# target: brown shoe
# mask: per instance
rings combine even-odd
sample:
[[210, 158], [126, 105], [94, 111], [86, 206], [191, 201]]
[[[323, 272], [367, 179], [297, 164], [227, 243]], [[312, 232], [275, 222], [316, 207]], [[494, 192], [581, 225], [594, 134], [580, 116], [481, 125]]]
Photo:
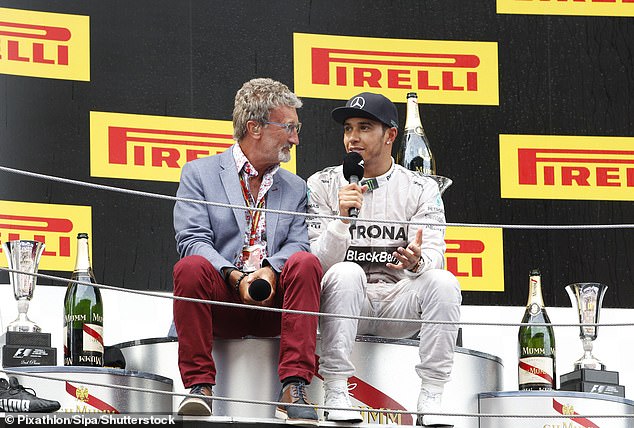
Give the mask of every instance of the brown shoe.
[[212, 385], [208, 384], [197, 384], [192, 387], [190, 391], [190, 395], [197, 395], [201, 397], [186, 397], [181, 403], [178, 409], [178, 415], [189, 416], [212, 416]]
[[[295, 406], [278, 404], [275, 413], [275, 418], [287, 420], [290, 423], [301, 421], [309, 422], [313, 425], [317, 424], [318, 419], [318, 415], [313, 407]], [[310, 404], [306, 397], [306, 384], [300, 381], [290, 383], [280, 391], [278, 401], [282, 403], [297, 404], [301, 404], [305, 405]]]

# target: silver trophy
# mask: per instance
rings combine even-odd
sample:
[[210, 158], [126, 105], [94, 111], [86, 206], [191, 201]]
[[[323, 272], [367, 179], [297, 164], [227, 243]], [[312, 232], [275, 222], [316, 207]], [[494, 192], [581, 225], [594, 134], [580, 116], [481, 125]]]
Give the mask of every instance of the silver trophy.
[[441, 196], [442, 196], [445, 190], [449, 187], [450, 187], [453, 182], [451, 179], [443, 176], [437, 175], [428, 175], [432, 178], [437, 182]]
[[600, 283], [575, 283], [566, 286], [565, 288], [574, 306], [576, 306], [580, 324], [580, 338], [583, 344], [584, 353], [582, 357], [574, 363], [575, 370], [582, 369], [586, 369], [605, 370], [606, 366], [592, 355], [593, 341], [597, 338], [598, 330], [598, 326], [594, 325], [582, 325], [585, 324], [595, 324], [599, 323], [599, 314], [603, 299], [608, 286]]
[[28, 240], [14, 240], [12, 241], [4, 242], [2, 246], [8, 261], [8, 268], [25, 273], [10, 272], [10, 281], [13, 287], [14, 292], [14, 296], [17, 301], [18, 311], [18, 318], [7, 326], [7, 331], [16, 332], [41, 332], [41, 328], [33, 322], [27, 318], [29, 302], [32, 298], [36, 283], [37, 277], [28, 273], [37, 274], [39, 261], [46, 245], [40, 242]]

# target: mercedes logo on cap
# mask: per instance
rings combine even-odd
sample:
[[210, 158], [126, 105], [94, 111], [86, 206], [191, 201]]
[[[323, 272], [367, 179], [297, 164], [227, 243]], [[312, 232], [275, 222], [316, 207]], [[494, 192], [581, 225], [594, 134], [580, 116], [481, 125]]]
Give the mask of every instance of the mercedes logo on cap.
[[363, 97], [359, 96], [357, 97], [356, 97], [351, 101], [350, 106], [351, 107], [362, 109], [363, 109], [365, 104], [365, 100]]

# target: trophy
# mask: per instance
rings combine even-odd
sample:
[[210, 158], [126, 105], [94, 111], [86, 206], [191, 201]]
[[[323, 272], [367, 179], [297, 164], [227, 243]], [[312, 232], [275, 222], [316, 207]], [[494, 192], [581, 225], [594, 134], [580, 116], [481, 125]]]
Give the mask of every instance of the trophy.
[[592, 325], [582, 325], [586, 323], [593, 324], [598, 323], [600, 310], [605, 293], [608, 287], [606, 285], [598, 283], [576, 283], [566, 286], [565, 288], [572, 302], [576, 307], [580, 324], [580, 338], [583, 344], [584, 354], [574, 365], [575, 369], [587, 368], [598, 370], [605, 370], [605, 365], [592, 355], [593, 341], [597, 338], [598, 326]]
[[432, 178], [437, 182], [441, 196], [442, 196], [445, 190], [449, 187], [450, 187], [453, 182], [451, 179], [443, 176], [437, 175], [430, 175], [428, 176]]
[[18, 308], [18, 318], [8, 325], [2, 350], [2, 367], [9, 367], [45, 365], [56, 365], [56, 348], [51, 347], [50, 333], [42, 333], [41, 328], [27, 317], [29, 303], [34, 293], [37, 277], [33, 274], [37, 273], [39, 262], [45, 247], [44, 243], [28, 240], [15, 240], [2, 243], [2, 247], [8, 261], [8, 268], [19, 272], [10, 272], [9, 276], [13, 289]]
[[606, 370], [606, 366], [592, 354], [593, 342], [597, 337], [598, 325], [585, 325], [598, 323], [600, 310], [605, 293], [608, 287], [604, 284], [588, 282], [571, 284], [565, 287], [573, 305], [576, 309], [580, 324], [580, 337], [582, 341], [584, 353], [581, 358], [574, 363], [574, 371], [562, 375], [560, 379], [560, 390], [596, 393], [624, 397], [625, 395], [624, 386], [619, 385], [619, 379], [618, 372]]
[[14, 292], [14, 296], [17, 301], [18, 311], [18, 318], [7, 326], [7, 331], [16, 332], [41, 332], [41, 328], [27, 317], [29, 302], [33, 296], [36, 283], [37, 277], [28, 273], [37, 273], [39, 261], [44, 249], [45, 244], [40, 242], [27, 240], [14, 240], [3, 243], [3, 250], [7, 258], [9, 269], [17, 270], [25, 273], [10, 272], [10, 281], [13, 287]]

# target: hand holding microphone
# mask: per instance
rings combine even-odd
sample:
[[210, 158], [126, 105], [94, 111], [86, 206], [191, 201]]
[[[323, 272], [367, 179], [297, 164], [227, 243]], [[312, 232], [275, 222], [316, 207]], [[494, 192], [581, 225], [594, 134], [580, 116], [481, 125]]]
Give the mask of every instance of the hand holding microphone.
[[258, 302], [266, 300], [270, 296], [271, 292], [271, 287], [270, 283], [266, 280], [262, 278], [258, 278], [249, 284], [248, 291], [249, 295], [253, 300]]
[[[249, 282], [246, 291], [248, 296], [243, 296], [243, 299], [249, 298], [254, 302], [261, 302], [269, 298], [272, 293], [272, 287], [270, 282], [264, 278], [258, 277]], [[240, 286], [243, 281], [247, 282], [249, 281], [248, 277], [252, 272], [241, 272], [241, 276], [236, 282], [234, 286], [237, 293], [241, 294]]]
[[[364, 175], [364, 162], [362, 156], [356, 152], [348, 152], [344, 158], [343, 165], [343, 170], [344, 178], [352, 184], [358, 184]], [[348, 211], [350, 217], [358, 218], [359, 209], [355, 207], [351, 207]]]

